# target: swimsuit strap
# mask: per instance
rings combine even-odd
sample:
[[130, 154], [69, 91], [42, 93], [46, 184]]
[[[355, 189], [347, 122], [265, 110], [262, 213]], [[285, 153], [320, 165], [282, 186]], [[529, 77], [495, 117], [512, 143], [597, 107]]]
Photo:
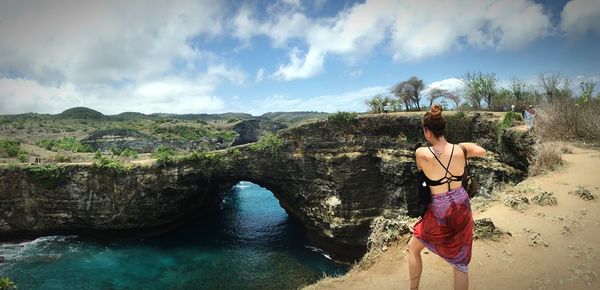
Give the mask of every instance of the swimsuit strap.
[[[446, 171], [444, 177], [438, 180], [441, 184], [441, 180], [446, 179], [445, 183], [448, 185], [448, 190], [450, 190], [450, 183], [454, 180], [451, 178], [458, 178], [449, 171], [449, 167], [451, 163], [453, 155], [455, 145], [453, 143], [452, 149], [450, 157], [447, 166], [444, 166], [440, 159], [436, 156], [431, 147], [428, 147], [428, 148], [438, 162], [445, 170]], [[448, 174], [450, 174], [450, 178], [449, 179]]]

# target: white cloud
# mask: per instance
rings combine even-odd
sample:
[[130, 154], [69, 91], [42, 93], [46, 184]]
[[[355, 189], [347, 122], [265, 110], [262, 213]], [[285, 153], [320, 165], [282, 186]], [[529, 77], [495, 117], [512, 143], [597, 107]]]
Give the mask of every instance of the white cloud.
[[0, 50], [6, 57], [0, 59], [0, 72], [11, 72], [40, 80], [79, 82], [118, 82], [126, 80], [141, 80], [162, 75], [171, 71], [175, 62], [194, 62], [203, 57], [202, 53], [191, 48], [187, 43], [190, 37], [198, 35], [212, 36], [222, 32], [221, 18], [224, 13], [221, 5], [212, 1], [197, 1], [157, 2], [147, 6], [145, 1], [40, 1], [3, 1], [0, 16], [2, 23], [0, 27]]
[[573, 0], [566, 4], [561, 14], [561, 21], [560, 26], [562, 30], [567, 36], [572, 38], [581, 37], [590, 32], [600, 34], [600, 3], [596, 0]]
[[347, 92], [335, 95], [327, 95], [308, 98], [292, 98], [282, 95], [277, 95], [256, 101], [250, 106], [241, 103], [235, 106], [235, 108], [244, 108], [244, 111], [248, 111], [254, 115], [259, 115], [267, 112], [286, 111], [312, 111], [325, 112], [350, 111], [363, 112], [367, 110], [365, 100], [377, 94], [389, 92], [389, 87], [375, 86], [365, 88], [355, 91]]
[[318, 50], [311, 48], [309, 52], [306, 55], [302, 56], [300, 50], [295, 48], [289, 53], [290, 63], [286, 65], [281, 65], [273, 75], [274, 79], [290, 80], [308, 78], [318, 74], [323, 70], [324, 60], [325, 54]]
[[0, 113], [16, 113], [29, 112], [50, 113], [54, 114], [75, 106], [84, 106], [92, 108], [107, 114], [115, 114], [126, 111], [133, 111], [145, 113], [165, 112], [170, 113], [194, 113], [221, 112], [225, 107], [225, 103], [219, 98], [213, 95], [214, 85], [209, 78], [192, 81], [174, 78], [148, 82], [117, 88], [107, 85], [98, 84], [87, 86], [78, 86], [70, 83], [66, 83], [59, 86], [44, 85], [32, 80], [2, 78], [0, 82]]
[[302, 56], [296, 46], [291, 49], [288, 63], [280, 66], [275, 76], [282, 80], [289, 80], [313, 77], [323, 71], [324, 59], [331, 54], [342, 56], [351, 64], [366, 57], [378, 46], [386, 46], [395, 61], [414, 61], [442, 54], [452, 50], [460, 49], [465, 45], [484, 48], [491, 47], [499, 49], [519, 49], [549, 34], [551, 27], [550, 17], [545, 13], [543, 5], [526, 0], [467, 0], [445, 1], [421, 0], [368, 0], [363, 3], [357, 3], [341, 11], [334, 17], [329, 18], [311, 19], [294, 9], [282, 10], [277, 17], [260, 22], [249, 9], [241, 9], [237, 17], [243, 20], [236, 23], [236, 33], [245, 39], [258, 35], [266, 35], [271, 38], [276, 47], [283, 47], [292, 39], [302, 40], [308, 47]]
[[432, 89], [437, 88], [446, 90], [452, 92], [457, 92], [462, 89], [463, 83], [460, 79], [456, 78], [448, 78], [450, 79], [446, 79], [438, 81], [433, 82], [427, 86], [427, 88], [423, 92], [427, 93]]
[[264, 71], [265, 71], [263, 67], [262, 67], [258, 69], [256, 74], [255, 81], [256, 82], [258, 83], [263, 81], [264, 77]]
[[[393, 58], [398, 61], [413, 61], [441, 54], [454, 49], [458, 49], [465, 45], [477, 47], [495, 47], [499, 49], [518, 49], [526, 46], [538, 39], [548, 35], [551, 27], [550, 17], [545, 13], [542, 5], [526, 0], [469, 0], [447, 1], [442, 2], [429, 0], [425, 1], [410, 0], [397, 2], [395, 18], [392, 28], [392, 36], [391, 47], [393, 51]], [[466, 39], [466, 43], [461, 42], [462, 38]]]

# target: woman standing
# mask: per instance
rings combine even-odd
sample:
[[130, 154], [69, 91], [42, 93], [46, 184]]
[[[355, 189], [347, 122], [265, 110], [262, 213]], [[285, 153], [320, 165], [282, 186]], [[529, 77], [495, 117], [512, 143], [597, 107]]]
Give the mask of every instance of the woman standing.
[[422, 268], [421, 252], [425, 246], [432, 252], [443, 258], [454, 267], [454, 289], [468, 289], [468, 264], [471, 258], [473, 227], [473, 222], [468, 193], [462, 186], [462, 179], [467, 157], [481, 157], [485, 155], [486, 150], [474, 143], [461, 143], [457, 145], [448, 143], [444, 137], [447, 121], [442, 115], [442, 107], [435, 103], [422, 119], [424, 137], [433, 146], [417, 148], [416, 153], [416, 163], [418, 168], [423, 171], [426, 177], [426, 182], [431, 191], [432, 201], [424, 215], [414, 226], [414, 233], [408, 244], [410, 289], [418, 289]]

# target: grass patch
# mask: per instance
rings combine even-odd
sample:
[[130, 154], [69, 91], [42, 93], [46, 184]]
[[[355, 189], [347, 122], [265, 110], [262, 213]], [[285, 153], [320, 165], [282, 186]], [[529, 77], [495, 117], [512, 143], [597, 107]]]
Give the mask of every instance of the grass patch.
[[344, 124], [348, 124], [358, 116], [358, 114], [354, 112], [347, 112], [339, 111], [337, 112], [332, 114], [328, 116], [328, 121], [331, 122]]
[[57, 151], [60, 149], [68, 151], [75, 153], [88, 152], [93, 152], [92, 148], [88, 145], [83, 145], [74, 137], [67, 136], [60, 139], [52, 140], [42, 140], [36, 143], [37, 145], [48, 150], [53, 151]]
[[596, 113], [600, 111], [600, 99], [592, 99], [586, 102], [579, 99], [570, 99], [565, 101], [542, 104], [539, 108], [534, 118], [534, 132], [538, 135], [540, 139], [552, 141], [559, 141], [576, 140], [595, 143], [600, 143], [600, 114]]
[[34, 182], [46, 188], [52, 189], [57, 187], [62, 184], [65, 180], [66, 174], [63, 168], [57, 165], [53, 164], [43, 164], [37, 165], [38, 164], [24, 167], [25, 172], [29, 175]]
[[95, 152], [93, 167], [97, 169], [115, 172], [116, 173], [123, 173], [129, 170], [130, 168], [129, 166], [125, 165], [122, 161], [104, 156], [99, 152]]
[[561, 147], [553, 142], [545, 142], [537, 144], [535, 160], [529, 170], [530, 174], [535, 175], [539, 175], [548, 172], [553, 171], [557, 169], [565, 163], [562, 158]]
[[278, 136], [274, 134], [266, 134], [260, 138], [260, 140], [250, 145], [250, 149], [257, 151], [268, 152], [272, 154], [277, 154], [283, 151], [284, 147], [284, 141]]

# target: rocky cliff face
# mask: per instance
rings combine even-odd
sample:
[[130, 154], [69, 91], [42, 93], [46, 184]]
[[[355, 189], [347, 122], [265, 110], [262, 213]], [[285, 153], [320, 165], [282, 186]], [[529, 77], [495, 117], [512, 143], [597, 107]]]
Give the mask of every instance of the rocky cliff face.
[[263, 119], [254, 119], [250, 120], [245, 120], [238, 123], [233, 126], [232, 130], [239, 134], [232, 144], [234, 146], [255, 142], [259, 140], [261, 136], [263, 136], [269, 133], [274, 133], [280, 130], [287, 128], [287, 126], [278, 122], [271, 121]]
[[[88, 233], [133, 236], [165, 231], [195, 215], [217, 210], [220, 194], [240, 180], [252, 181], [271, 190], [291, 217], [298, 219], [306, 226], [308, 242], [329, 252], [334, 259], [351, 260], [360, 258], [365, 251], [373, 220], [381, 216], [392, 218], [402, 214], [414, 213], [416, 202], [414, 149], [425, 142], [420, 131], [420, 116], [407, 116], [396, 114], [360, 117], [347, 123], [318, 122], [286, 130], [279, 134], [284, 143], [279, 151], [242, 146], [218, 152], [221, 166], [214, 170], [206, 162], [194, 161], [163, 167], [156, 166], [137, 168], [121, 173], [81, 166], [64, 167], [63, 178], [54, 188], [41, 185], [38, 179], [25, 169], [2, 169], [0, 180], [0, 238], [48, 233]], [[516, 182], [524, 179], [527, 159], [521, 157], [532, 154], [531, 147], [526, 146], [523, 140], [529, 140], [528, 133], [519, 132], [498, 134], [494, 121], [486, 116], [475, 115], [457, 117], [448, 121], [452, 123], [447, 136], [452, 142], [476, 140], [492, 151], [487, 158], [471, 162], [473, 173], [480, 183], [480, 194], [489, 194], [502, 182]]]

